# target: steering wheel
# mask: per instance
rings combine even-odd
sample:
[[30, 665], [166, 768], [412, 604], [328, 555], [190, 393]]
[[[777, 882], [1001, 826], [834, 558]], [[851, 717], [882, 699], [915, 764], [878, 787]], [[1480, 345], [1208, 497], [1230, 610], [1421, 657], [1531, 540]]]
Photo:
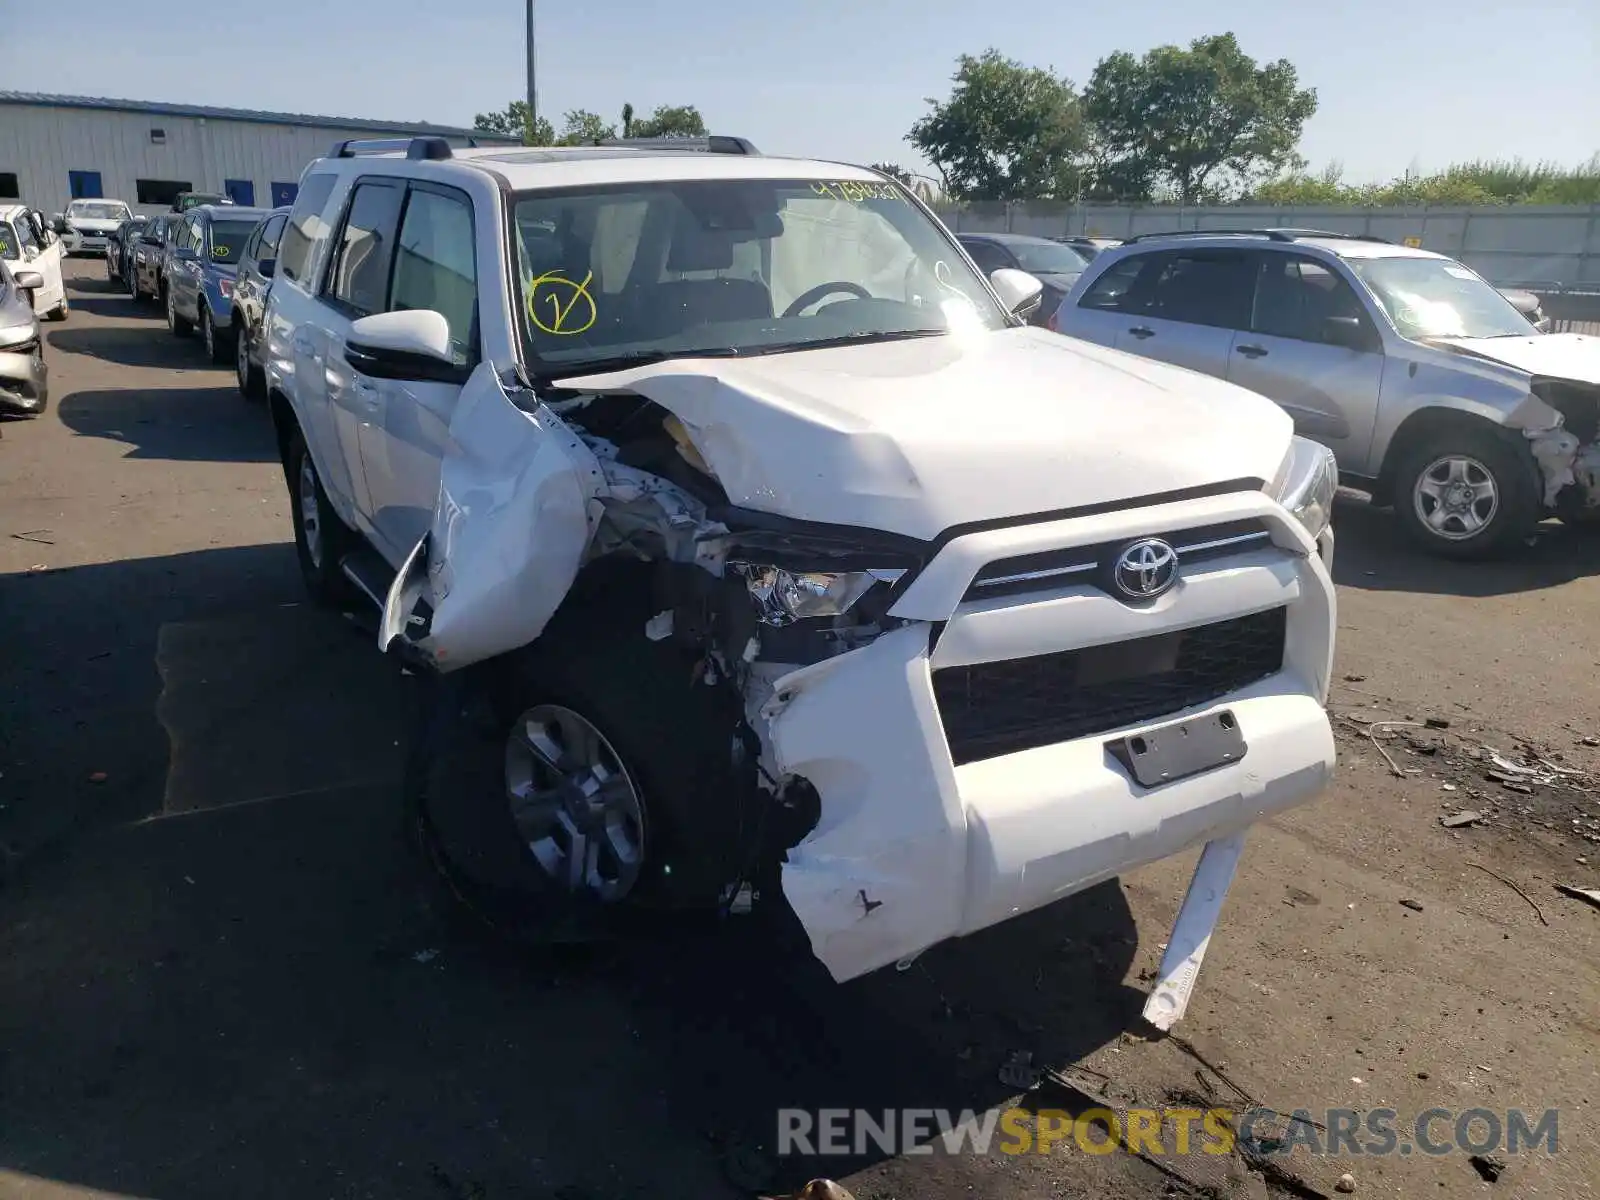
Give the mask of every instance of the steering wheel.
[[847, 293], [859, 299], [867, 300], [872, 298], [871, 293], [859, 285], [846, 281], [824, 282], [807, 290], [794, 300], [781, 315], [783, 319], [797, 315], [808, 306], [830, 295], [837, 293]]

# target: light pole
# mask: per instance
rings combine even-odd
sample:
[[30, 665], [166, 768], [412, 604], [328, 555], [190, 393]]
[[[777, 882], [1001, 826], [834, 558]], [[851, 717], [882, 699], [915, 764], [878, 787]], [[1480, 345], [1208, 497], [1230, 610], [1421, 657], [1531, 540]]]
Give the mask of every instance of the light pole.
[[528, 124], [527, 135], [530, 139], [534, 137], [537, 123], [536, 57], [535, 26], [535, 0], [526, 0], [526, 100], [528, 111]]

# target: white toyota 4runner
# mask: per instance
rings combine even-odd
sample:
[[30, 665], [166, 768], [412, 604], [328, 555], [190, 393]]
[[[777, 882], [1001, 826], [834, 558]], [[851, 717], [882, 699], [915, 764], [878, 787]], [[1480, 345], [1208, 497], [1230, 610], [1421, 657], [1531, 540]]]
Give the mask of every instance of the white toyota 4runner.
[[307, 168], [276, 259], [261, 344], [304, 574], [317, 598], [379, 605], [383, 647], [451, 685], [444, 725], [475, 712], [472, 736], [429, 734], [412, 776], [438, 822], [458, 819], [502, 840], [484, 878], [606, 915], [699, 904], [734, 908], [781, 893], [832, 976], [844, 980], [998, 923], [1190, 846], [1233, 841], [1249, 824], [1314, 796], [1330, 777], [1335, 753], [1324, 706], [1335, 632], [1329, 525], [1335, 466], [1274, 404], [1237, 386], [1025, 325], [1039, 283], [1013, 270], [985, 279], [931, 211], [891, 180], [862, 167], [762, 156], [737, 138], [654, 146], [453, 150], [439, 139], [345, 144]]

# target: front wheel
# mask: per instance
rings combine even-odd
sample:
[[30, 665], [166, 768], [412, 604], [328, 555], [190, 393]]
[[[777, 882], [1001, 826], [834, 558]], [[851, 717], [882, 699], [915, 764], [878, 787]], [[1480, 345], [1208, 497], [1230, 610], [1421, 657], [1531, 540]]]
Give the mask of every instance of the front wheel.
[[1456, 559], [1480, 559], [1499, 555], [1527, 539], [1543, 512], [1538, 467], [1520, 435], [1489, 426], [1460, 424], [1423, 437], [1403, 451], [1395, 473], [1394, 507], [1409, 536], [1423, 549], [1437, 556]]
[[242, 397], [250, 402], [259, 402], [266, 397], [262, 371], [252, 363], [251, 352], [252, 338], [248, 327], [240, 313], [236, 309], [231, 322], [234, 329], [234, 354], [237, 386]]
[[477, 916], [520, 942], [593, 941], [636, 930], [647, 918], [715, 910], [723, 887], [749, 868], [754, 757], [738, 752], [739, 708], [730, 688], [702, 684], [691, 657], [670, 641], [650, 642], [642, 634], [645, 617], [630, 612], [601, 613], [591, 604], [578, 614], [560, 613], [537, 642], [503, 659], [438, 679], [432, 709], [407, 771], [408, 820], [421, 848], [454, 897]]
[[70, 314], [70, 306], [68, 298], [64, 295], [60, 303], [46, 313], [46, 320], [57, 322], [65, 321]]

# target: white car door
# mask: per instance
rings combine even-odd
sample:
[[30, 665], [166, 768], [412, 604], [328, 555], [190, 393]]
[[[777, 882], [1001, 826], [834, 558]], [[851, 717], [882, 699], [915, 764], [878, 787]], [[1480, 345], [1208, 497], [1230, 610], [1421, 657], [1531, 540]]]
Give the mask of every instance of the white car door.
[[12, 269], [32, 270], [40, 274], [44, 286], [35, 292], [33, 297], [35, 312], [41, 316], [59, 309], [65, 303], [61, 242], [24, 212], [12, 221], [12, 231], [19, 247], [21, 258]]
[[[358, 513], [375, 527], [371, 490], [361, 459], [362, 436], [382, 421], [383, 399], [379, 381], [360, 373], [350, 364], [345, 351], [351, 323], [361, 318], [386, 311], [389, 274], [406, 186], [405, 179], [375, 175], [359, 177], [352, 186], [342, 219], [334, 231], [328, 268], [320, 295], [317, 344], [310, 349], [320, 363], [334, 435]], [[387, 556], [392, 548], [379, 544]]]
[[[361, 457], [369, 491], [373, 523], [388, 554], [404, 557], [429, 530], [438, 497], [442, 459], [450, 443], [449, 427], [463, 387], [453, 378], [373, 380], [380, 398], [381, 420], [360, 425]], [[436, 311], [446, 318], [459, 374], [463, 379], [479, 361], [474, 216], [471, 197], [453, 188], [414, 181], [408, 193], [396, 245], [387, 311]]]

